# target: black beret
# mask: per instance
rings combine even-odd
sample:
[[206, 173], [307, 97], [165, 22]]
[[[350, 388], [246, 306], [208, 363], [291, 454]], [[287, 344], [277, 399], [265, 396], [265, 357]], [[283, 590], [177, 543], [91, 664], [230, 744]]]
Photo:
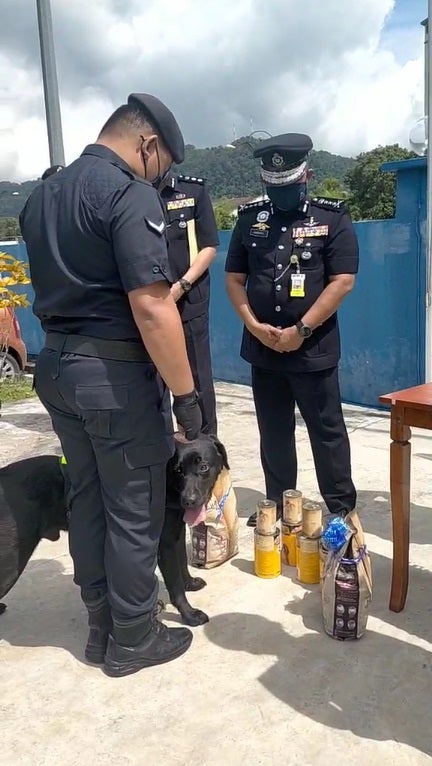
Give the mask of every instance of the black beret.
[[180, 164], [184, 161], [185, 151], [184, 140], [179, 126], [172, 112], [156, 97], [150, 94], [138, 93], [134, 93], [129, 95], [127, 104], [140, 107], [148, 118], [154, 125], [176, 164]]
[[276, 171], [279, 170], [283, 171], [297, 166], [305, 160], [313, 146], [311, 138], [304, 134], [288, 133], [273, 137], [261, 142], [254, 152], [254, 157], [261, 158], [263, 167]]
[[64, 165], [54, 165], [45, 170], [41, 177], [41, 180], [45, 180], [50, 176], [64, 169]]

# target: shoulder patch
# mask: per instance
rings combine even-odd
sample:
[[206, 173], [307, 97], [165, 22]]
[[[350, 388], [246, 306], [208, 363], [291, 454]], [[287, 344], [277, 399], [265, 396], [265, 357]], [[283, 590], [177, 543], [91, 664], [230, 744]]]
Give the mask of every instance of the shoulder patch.
[[341, 211], [345, 209], [344, 204], [345, 200], [341, 199], [335, 199], [319, 197], [315, 197], [311, 199], [311, 203], [319, 207], [327, 209]]
[[249, 212], [257, 212], [260, 210], [270, 210], [270, 202], [267, 198], [266, 200], [255, 201], [253, 202], [247, 203], [238, 207], [238, 216]]
[[150, 229], [151, 231], [155, 232], [160, 235], [161, 235], [165, 232], [166, 226], [166, 225], [165, 221], [154, 221], [147, 217], [144, 217], [145, 220], [147, 225]]
[[178, 176], [178, 180], [188, 182], [204, 185], [206, 181], [204, 178], [196, 176], [191, 176], [180, 174]]

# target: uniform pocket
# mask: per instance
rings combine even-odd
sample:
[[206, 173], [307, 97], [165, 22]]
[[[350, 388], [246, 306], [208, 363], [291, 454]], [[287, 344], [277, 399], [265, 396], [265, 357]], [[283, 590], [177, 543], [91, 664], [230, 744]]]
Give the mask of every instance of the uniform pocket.
[[91, 436], [103, 438], [109, 438], [113, 437], [113, 415], [126, 408], [129, 401], [128, 386], [119, 385], [115, 386], [110, 385], [84, 386], [78, 385], [75, 390], [75, 400], [78, 411], [84, 423], [86, 432]]
[[128, 385], [114, 385], [82, 386], [78, 385], [75, 390], [75, 400], [77, 405], [80, 410], [114, 410], [123, 409], [128, 403]]

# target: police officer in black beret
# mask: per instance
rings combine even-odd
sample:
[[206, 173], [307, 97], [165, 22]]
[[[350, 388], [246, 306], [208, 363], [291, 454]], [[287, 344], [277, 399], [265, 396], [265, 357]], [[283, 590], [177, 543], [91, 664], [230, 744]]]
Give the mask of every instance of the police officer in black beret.
[[182, 324], [170, 290], [173, 280], [168, 261], [164, 212], [156, 187], [184, 155], [184, 141], [174, 116], [164, 104], [150, 94], [133, 94], [106, 122], [95, 144], [87, 146], [79, 158], [60, 172], [50, 175], [30, 196], [19, 219], [28, 250], [31, 278], [35, 293], [34, 310], [46, 333], [46, 343], [36, 363], [35, 387], [52, 420], [66, 458], [70, 490], [70, 549], [74, 564], [74, 577], [88, 611], [90, 632], [85, 654], [88, 661], [103, 664], [106, 674], [119, 677], [180, 656], [189, 646], [193, 636], [187, 628], [167, 628], [154, 618], [159, 585], [155, 573], [158, 545], [164, 517], [166, 464], [174, 449], [169, 388], [174, 396], [173, 411], [187, 438], [195, 438], [200, 430], [202, 418], [187, 356]]
[[[308, 429], [320, 491], [329, 511], [343, 516], [356, 506], [356, 493], [351, 476], [350, 446], [342, 412], [338, 376], [340, 349], [337, 309], [353, 287], [358, 267], [358, 244], [349, 214], [341, 201], [307, 197], [307, 187], [311, 172], [308, 167], [308, 155], [312, 147], [311, 138], [301, 134], [285, 134], [262, 141], [253, 154], [261, 159], [261, 177], [268, 195], [263, 201], [247, 204], [239, 209], [225, 265], [227, 290], [232, 303], [244, 324], [241, 356], [252, 365], [252, 386], [260, 435], [261, 455], [267, 497], [276, 501], [280, 518], [283, 490], [297, 488], [297, 460], [295, 442], [295, 403], [297, 405]], [[257, 518], [254, 513], [247, 523], [254, 527]]]
[[187, 352], [194, 379], [195, 387], [199, 395], [203, 421], [202, 428], [203, 433], [217, 434], [216, 402], [212, 370], [209, 332], [210, 266], [216, 255], [216, 249], [219, 244], [217, 226], [211, 200], [203, 178], [175, 173], [171, 173], [166, 183], [160, 191], [166, 210], [168, 225], [167, 235], [169, 260], [174, 280], [171, 291], [181, 316], [185, 335]]

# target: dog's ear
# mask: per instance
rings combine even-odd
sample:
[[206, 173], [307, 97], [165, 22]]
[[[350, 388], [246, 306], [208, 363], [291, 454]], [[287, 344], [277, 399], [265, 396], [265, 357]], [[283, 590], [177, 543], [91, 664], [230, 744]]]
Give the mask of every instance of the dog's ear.
[[228, 462], [227, 452], [225, 447], [219, 439], [215, 435], [211, 434], [209, 436], [215, 445], [216, 448], [223, 461], [223, 465], [227, 470], [231, 470], [229, 465]]

